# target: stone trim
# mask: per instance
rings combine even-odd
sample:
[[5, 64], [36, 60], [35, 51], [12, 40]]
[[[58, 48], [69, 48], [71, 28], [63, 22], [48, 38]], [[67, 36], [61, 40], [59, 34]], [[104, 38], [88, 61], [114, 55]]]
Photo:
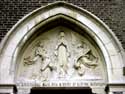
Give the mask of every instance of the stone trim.
[[0, 84], [0, 94], [2, 93], [2, 94], [6, 93], [4, 94], [16, 94], [17, 92], [17, 90], [16, 85], [12, 84]]
[[[0, 48], [0, 63], [1, 61], [0, 68], [0, 83], [5, 83], [3, 84], [10, 83], [14, 83], [14, 78], [15, 74], [13, 69], [16, 67], [11, 65], [16, 65], [16, 63], [14, 63], [16, 60], [19, 49], [21, 49], [23, 45], [26, 41], [28, 37], [29, 37], [35, 32], [37, 28], [39, 28], [41, 22], [43, 24], [48, 19], [57, 15], [63, 14], [64, 15], [63, 19], [65, 16], [65, 15], [75, 20], [80, 23], [79, 26], [80, 26], [85, 29], [86, 29], [87, 33], [94, 39], [99, 46], [101, 50], [104, 55], [105, 60], [108, 74], [108, 82], [117, 83], [120, 81], [123, 83], [125, 82], [125, 78], [123, 76], [123, 68], [125, 59], [124, 61], [125, 54], [123, 49], [119, 41], [118, 40], [109, 28], [101, 21], [95, 16], [89, 12], [85, 10], [80, 8], [73, 5], [68, 4], [63, 2], [56, 2], [58, 3], [51, 4], [44, 7], [42, 7], [34, 11], [27, 15], [16, 24], [9, 32], [2, 42]], [[9, 78], [7, 82], [5, 78]], [[116, 73], [119, 73], [119, 76], [117, 76], [118, 74]], [[6, 73], [2, 73], [5, 72], [6, 70]]]

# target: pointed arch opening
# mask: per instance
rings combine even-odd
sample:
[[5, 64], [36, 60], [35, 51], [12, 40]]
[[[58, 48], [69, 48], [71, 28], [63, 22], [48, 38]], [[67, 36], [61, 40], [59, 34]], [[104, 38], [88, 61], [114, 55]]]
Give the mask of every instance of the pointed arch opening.
[[[74, 79], [68, 75], [65, 79], [65, 75], [67, 72], [68, 66], [70, 66], [69, 74], [73, 74], [72, 72], [76, 71], [75, 75], [79, 77], [74, 76], [77, 81], [82, 79], [82, 82], [78, 83], [82, 86], [90, 86], [92, 89], [94, 84], [98, 89], [102, 84], [103, 92], [105, 87], [109, 83], [117, 83], [120, 79], [122, 84], [124, 81], [123, 73], [124, 61], [124, 51], [120, 43], [112, 31], [100, 20], [95, 16], [89, 12], [76, 6], [62, 2], [57, 2], [38, 9], [34, 11], [27, 15], [16, 24], [8, 33], [2, 42], [0, 48], [0, 56], [1, 54], [0, 60], [1, 64], [0, 65], [0, 83], [6, 84], [8, 83], [13, 84], [20, 85], [20, 81], [17, 80], [18, 76], [20, 79], [20, 75], [29, 80], [26, 75], [30, 76], [33, 72], [37, 73], [42, 72], [46, 68], [41, 68], [39, 64], [35, 69], [31, 67], [26, 69], [27, 66], [31, 66], [35, 63], [41, 62], [44, 60], [49, 63], [56, 60], [62, 64], [58, 67], [55, 68], [59, 74], [53, 73], [53, 75], [56, 75], [54, 80], [59, 80], [58, 76], [61, 71], [62, 75], [61, 76], [63, 80], [69, 79], [68, 81]], [[43, 67], [48, 67], [44, 74], [48, 74], [48, 76], [41, 80], [38, 80], [39, 85], [43, 85], [42, 81], [47, 81], [51, 73], [47, 72], [54, 70], [52, 66], [56, 66], [50, 64]], [[84, 79], [84, 74], [86, 73], [87, 67], [89, 71], [88, 75]], [[94, 75], [102, 75], [99, 78]], [[66, 63], [72, 62], [71, 66]], [[43, 52], [46, 55], [43, 59]], [[35, 73], [33, 77], [38, 77]], [[36, 79], [35, 85], [38, 85]], [[6, 74], [2, 72], [6, 70]], [[8, 82], [7, 82], [5, 78], [8, 78]], [[98, 66], [97, 61], [99, 61], [99, 65]], [[34, 70], [39, 69], [39, 72], [37, 71]], [[63, 70], [57, 70], [61, 68]], [[91, 79], [89, 81], [89, 75]], [[22, 74], [22, 69], [24, 71]], [[60, 83], [57, 83], [57, 87], [58, 85]], [[119, 73], [119, 76], [116, 74]], [[37, 78], [33, 78], [32, 80]], [[54, 60], [51, 59], [55, 58]], [[25, 80], [20, 80], [23, 81]]]

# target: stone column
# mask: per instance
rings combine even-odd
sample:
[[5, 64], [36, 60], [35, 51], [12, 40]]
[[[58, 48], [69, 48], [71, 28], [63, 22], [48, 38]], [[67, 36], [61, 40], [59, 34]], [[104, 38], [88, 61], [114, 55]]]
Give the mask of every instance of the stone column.
[[125, 84], [109, 84], [108, 87], [108, 94], [125, 94]]
[[31, 92], [31, 87], [29, 87], [25, 86], [27, 87], [23, 86], [22, 87], [18, 87], [18, 93], [16, 94], [30, 94]]
[[17, 93], [17, 89], [15, 85], [9, 84], [0, 84], [0, 94], [16, 94]]
[[92, 87], [92, 93], [97, 94], [106, 94], [105, 87]]

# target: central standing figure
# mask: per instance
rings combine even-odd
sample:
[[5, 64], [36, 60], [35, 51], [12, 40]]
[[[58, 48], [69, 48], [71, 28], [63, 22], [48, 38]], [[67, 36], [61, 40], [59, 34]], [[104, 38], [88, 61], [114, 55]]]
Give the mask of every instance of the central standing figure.
[[62, 31], [61, 31], [59, 36], [59, 40], [58, 44], [56, 48], [57, 51], [56, 52], [58, 64], [56, 65], [58, 65], [57, 70], [59, 77], [61, 78], [65, 77], [65, 76], [68, 72], [67, 73], [68, 69], [68, 55], [69, 57], [68, 53], [67, 46], [65, 38], [65, 33]]

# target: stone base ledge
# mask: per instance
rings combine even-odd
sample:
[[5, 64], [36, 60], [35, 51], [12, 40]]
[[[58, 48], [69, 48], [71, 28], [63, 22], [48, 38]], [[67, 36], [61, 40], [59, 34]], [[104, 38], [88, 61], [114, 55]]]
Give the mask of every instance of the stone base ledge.
[[17, 90], [16, 85], [12, 84], [0, 84], [0, 94], [2, 93], [3, 94], [16, 94], [17, 92]]
[[112, 93], [110, 94], [125, 94], [125, 83], [119, 83], [115, 84], [108, 84], [106, 88], [106, 91], [111, 92], [108, 94]]

